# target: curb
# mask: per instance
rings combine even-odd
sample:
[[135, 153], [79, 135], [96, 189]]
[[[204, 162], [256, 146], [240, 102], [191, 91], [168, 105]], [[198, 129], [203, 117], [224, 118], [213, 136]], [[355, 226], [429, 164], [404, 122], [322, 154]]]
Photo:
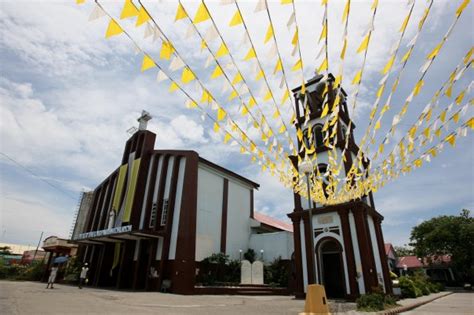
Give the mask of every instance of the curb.
[[425, 301], [419, 302], [409, 305], [404, 306], [396, 307], [392, 309], [375, 313], [378, 315], [386, 315], [397, 314], [411, 310], [431, 302], [443, 297], [453, 294], [453, 292], [447, 292], [447, 293], [430, 299]]

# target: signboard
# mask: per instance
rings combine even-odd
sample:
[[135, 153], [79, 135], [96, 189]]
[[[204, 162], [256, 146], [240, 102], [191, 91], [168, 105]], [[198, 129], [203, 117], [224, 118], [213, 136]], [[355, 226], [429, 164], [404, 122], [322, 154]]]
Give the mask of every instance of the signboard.
[[116, 227], [108, 229], [95, 231], [88, 232], [79, 234], [75, 239], [76, 240], [99, 237], [104, 236], [115, 234], [123, 233], [132, 231], [132, 225], [128, 225], [126, 226]]

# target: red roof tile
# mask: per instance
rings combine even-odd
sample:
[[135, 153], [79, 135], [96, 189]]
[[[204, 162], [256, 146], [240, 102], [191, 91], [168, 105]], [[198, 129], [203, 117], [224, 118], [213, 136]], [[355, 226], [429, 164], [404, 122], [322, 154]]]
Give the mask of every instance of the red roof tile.
[[290, 232], [293, 232], [293, 226], [290, 224], [263, 214], [262, 213], [254, 212], [254, 219], [260, 222], [261, 223], [274, 227], [278, 229]]
[[423, 266], [422, 262], [415, 256], [402, 256], [404, 257], [400, 257], [397, 263], [397, 268], [404, 269], [405, 264], [409, 270], [410, 267], [411, 268], [422, 268]]

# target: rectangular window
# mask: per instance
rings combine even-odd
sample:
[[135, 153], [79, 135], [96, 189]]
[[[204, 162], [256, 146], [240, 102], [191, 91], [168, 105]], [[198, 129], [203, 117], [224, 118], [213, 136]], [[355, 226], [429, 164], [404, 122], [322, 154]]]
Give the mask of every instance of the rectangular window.
[[166, 224], [167, 220], [168, 208], [168, 203], [169, 205], [168, 199], [164, 199], [163, 202], [161, 218], [161, 226], [167, 225]]
[[154, 228], [156, 224], [157, 212], [157, 203], [155, 202], [153, 202], [150, 217], [150, 222], [149, 226], [150, 228]]

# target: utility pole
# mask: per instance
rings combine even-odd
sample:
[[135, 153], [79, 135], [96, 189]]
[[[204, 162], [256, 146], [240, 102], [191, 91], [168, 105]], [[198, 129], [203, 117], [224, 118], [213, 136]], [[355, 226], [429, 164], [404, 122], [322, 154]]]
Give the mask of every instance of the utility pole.
[[42, 230], [40, 237], [40, 238], [37, 245], [32, 261], [32, 263], [33, 263], [37, 254], [38, 249], [40, 245], [43, 235], [44, 232]]

